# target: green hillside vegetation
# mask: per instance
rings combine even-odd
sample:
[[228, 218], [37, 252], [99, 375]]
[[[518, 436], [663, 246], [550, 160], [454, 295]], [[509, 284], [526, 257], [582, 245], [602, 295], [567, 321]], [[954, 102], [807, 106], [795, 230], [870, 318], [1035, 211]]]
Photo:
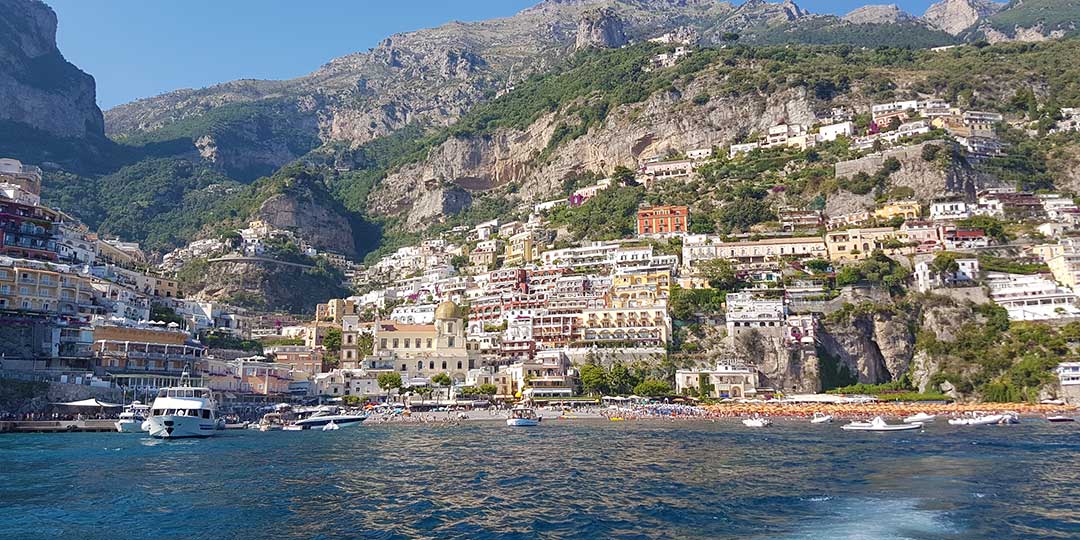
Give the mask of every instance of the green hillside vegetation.
[[887, 43], [894, 47], [913, 48], [926, 48], [954, 44], [958, 40], [945, 32], [931, 29], [914, 21], [895, 24], [851, 24], [838, 19], [825, 17], [799, 21], [773, 27], [750, 37], [750, 42], [757, 44], [782, 44], [847, 45], [861, 47], [878, 47], [883, 43]]
[[916, 347], [941, 360], [941, 370], [933, 376], [931, 383], [938, 387], [947, 381], [964, 394], [978, 393], [985, 400], [1002, 402], [1037, 401], [1040, 388], [1054, 380], [1053, 368], [1065, 357], [1076, 354], [1080, 333], [1080, 323], [1071, 323], [1059, 328], [1043, 324], [1024, 322], [1010, 322], [1004, 308], [990, 304], [975, 307], [978, 318], [962, 326], [953, 342], [940, 341], [930, 332], [919, 332]]
[[1066, 30], [1069, 35], [1077, 35], [1080, 23], [1080, 0], [1012, 0], [1007, 8], [989, 17], [985, 22], [991, 27], [1010, 36], [1014, 34], [1016, 27], [1029, 28], [1042, 25], [1044, 33], [1055, 30]]

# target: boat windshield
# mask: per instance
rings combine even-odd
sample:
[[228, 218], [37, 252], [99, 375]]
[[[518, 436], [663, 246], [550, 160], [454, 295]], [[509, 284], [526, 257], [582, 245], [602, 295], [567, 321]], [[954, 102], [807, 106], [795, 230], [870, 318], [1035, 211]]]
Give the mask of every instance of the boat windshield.
[[513, 409], [511, 412], [512, 418], [521, 419], [535, 419], [536, 417], [535, 411], [531, 409]]

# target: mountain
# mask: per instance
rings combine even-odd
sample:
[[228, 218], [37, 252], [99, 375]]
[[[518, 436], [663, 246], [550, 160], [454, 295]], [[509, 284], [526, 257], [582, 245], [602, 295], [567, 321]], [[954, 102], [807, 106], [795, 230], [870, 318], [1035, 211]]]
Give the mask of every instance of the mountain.
[[971, 32], [970, 38], [984, 38], [992, 43], [1004, 41], [1042, 41], [1076, 34], [1080, 28], [1080, 0], [1014, 0], [1004, 8], [980, 21], [978, 27]]
[[957, 35], [970, 28], [980, 21], [1001, 9], [1002, 5], [988, 0], [942, 0], [930, 6], [924, 14], [923, 19], [931, 26], [953, 35]]
[[0, 104], [0, 122], [18, 124], [56, 137], [69, 138], [100, 137], [104, 132], [103, 116], [96, 104], [95, 83], [93, 78], [65, 60], [56, 45], [57, 18], [53, 10], [39, 0], [0, 0]]
[[886, 5], [869, 5], [858, 8], [850, 12], [842, 18], [844, 21], [855, 24], [892, 24], [911, 21], [913, 17], [902, 10], [896, 4], [890, 4]]

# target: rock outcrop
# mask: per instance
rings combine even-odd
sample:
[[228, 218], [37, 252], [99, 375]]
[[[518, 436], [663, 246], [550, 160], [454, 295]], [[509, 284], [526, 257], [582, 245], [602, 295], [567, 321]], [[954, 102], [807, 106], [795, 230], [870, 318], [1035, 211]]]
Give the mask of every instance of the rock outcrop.
[[830, 322], [823, 325], [818, 333], [818, 344], [824, 355], [835, 360], [861, 383], [881, 383], [898, 379], [908, 372], [914, 352], [915, 336], [912, 331], [913, 326], [910, 314], [901, 311], [884, 309], [872, 312], [858, 312], [838, 322]]
[[75, 139], [103, 137], [104, 125], [102, 114], [96, 103], [96, 89], [94, 79], [65, 60], [56, 45], [57, 18], [52, 9], [39, 0], [0, 0], [0, 121], [23, 126], [57, 137]]
[[[918, 145], [888, 149], [882, 152], [854, 160], [837, 163], [835, 168], [836, 178], [849, 178], [859, 173], [873, 175], [879, 171], [887, 160], [894, 158], [900, 162], [900, 169], [889, 176], [888, 188], [904, 187], [912, 189], [915, 199], [926, 201], [944, 194], [960, 195], [970, 200], [974, 198], [977, 191], [985, 187], [997, 187], [998, 183], [993, 178], [980, 174], [961, 156], [957, 147], [951, 143], [943, 143], [939, 141], [930, 141]], [[873, 205], [873, 194], [858, 195], [841, 190], [827, 199], [827, 213], [835, 215], [862, 210]], [[928, 160], [924, 158], [923, 146], [937, 146], [941, 148], [934, 159]]]
[[347, 217], [336, 211], [335, 206], [321, 200], [314, 190], [306, 187], [292, 188], [286, 193], [275, 194], [264, 201], [252, 217], [266, 222], [274, 228], [292, 231], [318, 249], [355, 257], [356, 251], [352, 225]]
[[[725, 144], [746, 133], [763, 131], [778, 121], [811, 124], [815, 118], [812, 99], [804, 89], [792, 89], [767, 96], [757, 95], [714, 99], [708, 108], [686, 114], [683, 95], [659, 93], [634, 106], [624, 106], [610, 113], [603, 124], [592, 129], [588, 135], [562, 145], [549, 161], [541, 162], [535, 158], [547, 146], [560, 121], [557, 112], [544, 116], [525, 129], [502, 129], [490, 135], [450, 139], [431, 151], [425, 160], [402, 168], [385, 178], [368, 199], [368, 208], [373, 214], [404, 216], [406, 224], [420, 225], [434, 217], [415, 202], [431, 190], [443, 190], [448, 183], [470, 191], [485, 191], [511, 183], [520, 187], [516, 196], [524, 200], [538, 200], [558, 189], [563, 177], [584, 171], [609, 171], [619, 165], [634, 168], [643, 156], [662, 155], [670, 151]], [[693, 95], [710, 92], [712, 82], [703, 79], [692, 84], [682, 94]]]
[[855, 24], [888, 24], [914, 21], [913, 17], [902, 10], [896, 4], [889, 4], [887, 5], [869, 5], [863, 6], [852, 11], [842, 18], [844, 21]]
[[600, 8], [602, 9], [591, 10], [584, 13], [578, 23], [575, 48], [580, 49], [591, 47], [610, 48], [621, 47], [627, 43], [624, 24], [620, 17], [610, 8]]
[[977, 24], [982, 19], [991, 15], [1001, 9], [1002, 5], [988, 0], [942, 0], [930, 6], [922, 17], [931, 27], [939, 29], [953, 35], [958, 35]]
[[185, 293], [188, 297], [208, 301], [224, 302], [234, 306], [264, 311], [281, 311], [310, 314], [314, 313], [315, 306], [332, 298], [342, 297], [348, 292], [341, 288], [336, 276], [322, 273], [317, 270], [270, 262], [216, 262], [211, 264], [198, 281], [184, 283]]

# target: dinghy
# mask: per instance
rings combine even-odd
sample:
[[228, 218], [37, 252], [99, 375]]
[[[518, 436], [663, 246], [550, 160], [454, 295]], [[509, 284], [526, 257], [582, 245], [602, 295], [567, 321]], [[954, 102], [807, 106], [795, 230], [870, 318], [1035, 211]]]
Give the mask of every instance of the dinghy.
[[927, 423], [932, 422], [936, 419], [936, 415], [932, 415], [925, 413], [920, 412], [920, 413], [904, 418], [903, 421], [905, 423]]
[[852, 422], [842, 427], [843, 430], [852, 431], [874, 431], [878, 432], [893, 431], [901, 431], [919, 429], [923, 427], [922, 423], [901, 424], [891, 425], [886, 422], [880, 415], [869, 422]]
[[744, 419], [743, 418], [742, 423], [747, 427], [757, 428], [766, 427], [772, 425], [772, 421], [766, 418], [756, 417]]
[[832, 423], [833, 419], [832, 415], [821, 413], [814, 413], [814, 414], [810, 422], [812, 424], [828, 424]]

